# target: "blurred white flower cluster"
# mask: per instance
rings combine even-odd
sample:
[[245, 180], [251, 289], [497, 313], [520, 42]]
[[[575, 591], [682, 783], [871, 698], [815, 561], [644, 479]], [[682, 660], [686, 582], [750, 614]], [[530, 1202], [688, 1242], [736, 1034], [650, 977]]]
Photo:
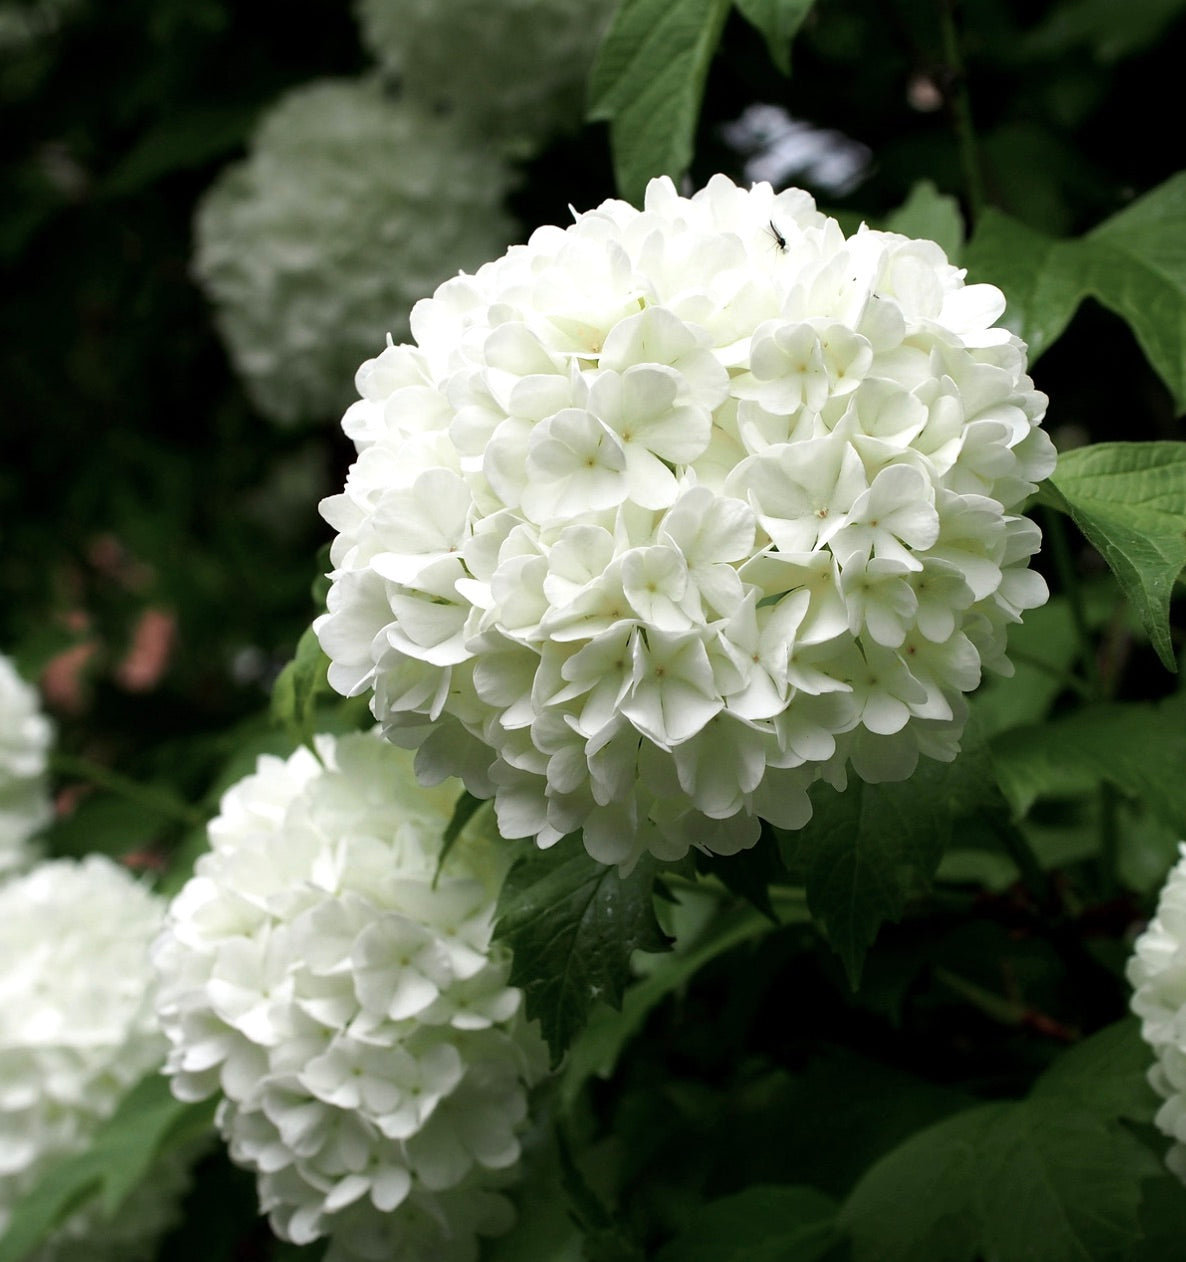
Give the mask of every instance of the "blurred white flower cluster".
[[52, 726], [41, 710], [38, 691], [20, 676], [10, 658], [0, 654], [0, 878], [26, 866], [33, 856], [29, 841], [51, 818], [52, 810], [46, 777], [47, 756], [52, 740]]
[[863, 228], [849, 238], [800, 191], [742, 190], [721, 175], [688, 200], [666, 178], [650, 183], [643, 211], [611, 200], [565, 229], [546, 227], [473, 275], [452, 279], [412, 311], [413, 344], [390, 347], [358, 370], [360, 396], [342, 420], [359, 453], [343, 493], [322, 504], [336, 537], [328, 611], [316, 624], [335, 688], [349, 696], [374, 689], [373, 710], [391, 740], [419, 748], [417, 771], [426, 782], [459, 773], [474, 795], [494, 796], [501, 833], [549, 844], [579, 828], [597, 860], [629, 866], [644, 852], [675, 860], [693, 846], [728, 854], [755, 843], [760, 817], [793, 829], [810, 818], [809, 786], [820, 777], [842, 788], [850, 769], [868, 782], [906, 778], [921, 755], [951, 760], [983, 665], [1006, 671], [1005, 626], [1047, 598], [1043, 580], [1027, 568], [1040, 532], [1014, 509], [1054, 467], [1054, 448], [1038, 425], [1047, 402], [1026, 374], [1025, 346], [996, 322], [1005, 305], [997, 288], [966, 284], [936, 244]]
[[477, 1236], [506, 1229], [512, 1211], [499, 1189], [512, 1179], [527, 1109], [526, 1088], [542, 1071], [542, 1040], [520, 1013], [521, 992], [507, 985], [509, 954], [491, 941], [494, 902], [505, 867], [505, 847], [491, 844], [475, 820], [462, 831], [436, 879], [456, 786], [427, 791], [416, 785], [408, 756], [370, 733], [316, 740], [319, 758], [303, 748], [287, 760], [261, 757], [256, 771], [227, 792], [209, 829], [211, 849], [172, 906], [154, 955], [160, 979], [159, 1013], [172, 1048], [166, 1065], [178, 1097], [194, 1100], [221, 1091], [218, 1120], [234, 1160], [256, 1172], [262, 1206], [279, 1236], [301, 1244], [330, 1235], [330, 1259], [463, 1262], [475, 1256]]
[[418, 102], [448, 110], [466, 131], [489, 141], [505, 153], [522, 156], [537, 149], [552, 136], [577, 127], [583, 115], [587, 78], [613, 6], [611, 0], [482, 0], [357, 0], [356, 8], [364, 44], [383, 68], [397, 76], [403, 92]]
[[1149, 1073], [1150, 1084], [1165, 1099], [1154, 1120], [1161, 1131], [1174, 1140], [1167, 1157], [1167, 1165], [1186, 1183], [1186, 842], [1180, 848], [1181, 857], [1168, 876], [1159, 898], [1156, 915], [1136, 942], [1126, 970], [1133, 992], [1131, 1007], [1142, 1023], [1142, 1037], [1153, 1049], [1156, 1059]]
[[[131, 1087], [162, 1063], [165, 1045], [153, 1014], [149, 949], [162, 924], [165, 903], [108, 858], [94, 854], [81, 861], [48, 861], [0, 886], [0, 1112], [0, 1236], [19, 1202], [57, 1161], [85, 1149]], [[173, 1212], [183, 1179], [182, 1169], [163, 1166], [150, 1196], [136, 1196], [135, 1207], [107, 1225], [84, 1209], [35, 1255], [39, 1262], [106, 1258], [124, 1262], [149, 1254]]]
[[375, 80], [317, 82], [287, 94], [264, 118], [245, 161], [226, 169], [203, 199], [196, 220], [195, 274], [215, 306], [216, 323], [258, 410], [280, 423], [323, 418], [339, 413], [349, 398], [349, 383], [360, 359], [388, 334], [406, 335], [408, 309], [443, 279], [502, 250], [514, 234], [514, 223], [501, 207], [512, 177], [497, 155], [464, 140], [457, 124], [404, 101], [391, 100]]

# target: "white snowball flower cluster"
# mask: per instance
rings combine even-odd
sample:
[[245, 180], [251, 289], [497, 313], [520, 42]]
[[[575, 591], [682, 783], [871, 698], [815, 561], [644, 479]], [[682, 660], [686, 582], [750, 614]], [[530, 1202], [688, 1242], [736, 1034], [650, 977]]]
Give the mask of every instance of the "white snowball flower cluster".
[[[162, 1064], [165, 1046], [153, 1014], [149, 949], [163, 921], [164, 903], [115, 862], [96, 854], [85, 859], [48, 861], [0, 886], [0, 1153], [0, 1236], [17, 1204], [57, 1161], [83, 1150], [133, 1085]], [[167, 1173], [167, 1197], [158, 1182], [138, 1213], [122, 1216], [119, 1223], [101, 1224], [96, 1214], [84, 1209], [37, 1257], [41, 1259], [106, 1258], [126, 1262], [152, 1252], [157, 1234], [166, 1226], [182, 1181], [180, 1170]]]
[[52, 741], [52, 726], [41, 710], [38, 691], [21, 677], [11, 659], [0, 653], [0, 878], [26, 866], [33, 856], [28, 841], [50, 821], [52, 813], [46, 778], [47, 755]]
[[258, 409], [280, 423], [322, 418], [339, 413], [347, 401], [344, 386], [363, 355], [390, 332], [404, 336], [409, 306], [458, 269], [474, 266], [505, 246], [515, 231], [501, 205], [511, 177], [500, 158], [463, 139], [455, 123], [386, 97], [378, 82], [323, 81], [289, 93], [264, 117], [246, 161], [227, 169], [203, 199], [196, 220], [195, 274], [215, 305], [218, 327]]
[[1004, 626], [1047, 598], [1045, 584], [1026, 564], [1040, 544], [1036, 526], [1011, 511], [1054, 466], [1053, 446], [1037, 424], [1046, 402], [1025, 373], [1024, 345], [994, 323], [1005, 303], [993, 286], [967, 285], [936, 244], [863, 228], [849, 238], [800, 191], [742, 190], [720, 175], [689, 201], [665, 178], [650, 183], [643, 212], [611, 200], [565, 229], [544, 228], [472, 277], [454, 278], [412, 311], [415, 344], [390, 347], [358, 370], [359, 400], [342, 420], [359, 453], [343, 492], [321, 506], [337, 534], [327, 612], [315, 623], [335, 688], [351, 696], [373, 688], [372, 709], [393, 742], [418, 747], [422, 780], [458, 772], [474, 795], [494, 796], [501, 834], [549, 845], [580, 827], [595, 859], [629, 866], [643, 851], [674, 860], [693, 846], [727, 854], [755, 843], [761, 818], [794, 829], [810, 818], [809, 784], [822, 777], [841, 788], [849, 766], [869, 782], [909, 777], [920, 754], [951, 760], [983, 665], [1004, 668]]
[[612, 0], [434, 0], [357, 0], [356, 7], [364, 45], [384, 68], [398, 76], [403, 92], [420, 103], [449, 110], [466, 130], [519, 157], [531, 152], [555, 135], [579, 126], [586, 98], [586, 82], [613, 6]]
[[1157, 1126], [1174, 1141], [1166, 1160], [1169, 1167], [1186, 1183], [1186, 842], [1180, 846], [1181, 858], [1169, 874], [1159, 897], [1156, 915], [1135, 943], [1127, 968], [1128, 981], [1133, 988], [1131, 1007], [1142, 1023], [1142, 1037], [1153, 1049], [1156, 1059], [1149, 1073], [1150, 1084], [1165, 1099], [1155, 1118]]
[[527, 1107], [526, 1088], [542, 1071], [542, 1040], [521, 1014], [521, 993], [508, 985], [509, 953], [491, 940], [494, 903], [505, 868], [505, 847], [492, 844], [474, 819], [462, 832], [435, 880], [454, 795], [447, 786], [429, 792], [416, 785], [409, 756], [372, 734], [316, 738], [319, 759], [303, 748], [287, 760], [261, 757], [256, 771], [227, 792], [209, 829], [211, 849], [172, 906], [154, 957], [161, 982], [159, 1012], [172, 1047], [167, 1063], [176, 1095], [191, 1100], [222, 1092], [218, 1120], [234, 1160], [257, 1173], [262, 1206], [280, 1237], [302, 1244], [329, 1235], [331, 1259], [465, 1262], [475, 1256], [477, 1236], [506, 1229], [511, 1207], [499, 1191], [512, 1177]]

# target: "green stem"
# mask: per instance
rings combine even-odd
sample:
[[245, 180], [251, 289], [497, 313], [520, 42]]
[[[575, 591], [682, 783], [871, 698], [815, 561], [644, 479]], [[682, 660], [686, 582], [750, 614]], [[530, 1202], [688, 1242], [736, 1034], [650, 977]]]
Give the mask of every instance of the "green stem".
[[973, 121], [965, 67], [961, 50], [956, 19], [957, 0], [939, 0], [939, 16], [948, 80], [945, 91], [958, 143], [970, 221], [974, 224], [980, 217], [986, 203], [979, 148]]
[[189, 827], [204, 825], [206, 817], [202, 812], [168, 790], [142, 784], [91, 760], [82, 757], [56, 752], [50, 757], [50, 768], [56, 775], [85, 781], [111, 792], [143, 807]]

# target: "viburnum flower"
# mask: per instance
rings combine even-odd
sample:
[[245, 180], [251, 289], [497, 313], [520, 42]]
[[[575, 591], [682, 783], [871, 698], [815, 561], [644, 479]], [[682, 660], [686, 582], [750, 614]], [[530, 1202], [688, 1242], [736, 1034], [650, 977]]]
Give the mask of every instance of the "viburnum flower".
[[583, 119], [589, 71], [614, 4], [609, 0], [471, 0], [355, 0], [363, 43], [384, 69], [396, 76], [406, 96], [429, 108], [447, 111], [465, 131], [516, 157], [527, 156], [556, 134], [577, 128]]
[[1126, 971], [1133, 990], [1131, 1008], [1141, 1020], [1142, 1037], [1151, 1046], [1156, 1060], [1148, 1073], [1150, 1083], [1164, 1101], [1154, 1119], [1159, 1129], [1174, 1141], [1167, 1156], [1167, 1166], [1186, 1183], [1186, 842], [1180, 846], [1181, 859], [1169, 873], [1159, 897], [1156, 915], [1136, 941]]
[[688, 200], [665, 177], [649, 184], [643, 210], [610, 200], [564, 229], [546, 227], [473, 275], [450, 280], [412, 311], [414, 343], [390, 347], [362, 365], [343, 427], [359, 451], [343, 492], [321, 506], [336, 531], [328, 612], [315, 623], [335, 689], [352, 696], [373, 689], [372, 709], [391, 741], [418, 748], [417, 771], [427, 783], [458, 773], [475, 796], [494, 797], [501, 834], [549, 845], [579, 828], [593, 857], [627, 867], [645, 852], [675, 860], [692, 846], [727, 855], [756, 842], [760, 818], [793, 830], [809, 819], [811, 783], [908, 778], [920, 756], [953, 759], [983, 666], [1006, 672], [1005, 627], [1047, 597], [1044, 581], [1027, 567], [1040, 532], [1014, 510], [1054, 466], [1054, 449], [1039, 424], [1046, 402], [1025, 373], [1025, 346], [995, 322], [1005, 301], [992, 285], [969, 285], [936, 244], [863, 227], [849, 238], [799, 190], [741, 189], [720, 175]]
[[511, 176], [504, 163], [487, 149], [464, 138], [457, 124], [406, 102], [391, 100], [375, 80], [317, 82], [289, 93], [264, 116], [246, 160], [227, 169], [203, 198], [196, 217], [195, 275], [214, 304], [217, 326], [257, 408], [280, 423], [337, 415], [348, 401], [347, 383], [360, 358], [387, 335], [405, 336], [409, 307], [448, 276], [482, 261], [513, 238], [513, 222], [501, 207]]
[[[120, 866], [103, 856], [45, 862], [0, 886], [0, 1110], [0, 1237], [17, 1205], [56, 1162], [85, 1149], [131, 1087], [162, 1064], [166, 1047], [153, 1013], [149, 949], [162, 924], [165, 903]], [[35, 1256], [38, 1262], [108, 1258], [116, 1262], [151, 1256], [157, 1239], [172, 1219], [185, 1184], [184, 1166], [165, 1160], [154, 1170], [151, 1196], [134, 1192], [117, 1218], [105, 1223], [89, 1208], [74, 1216]]]
[[233, 1160], [257, 1173], [261, 1203], [278, 1235], [299, 1244], [331, 1236], [330, 1258], [446, 1262], [473, 1259], [478, 1235], [506, 1230], [512, 1211], [500, 1190], [512, 1180], [527, 1110], [527, 1087], [543, 1072], [542, 1040], [521, 1014], [521, 992], [508, 985], [509, 952], [491, 939], [494, 904], [506, 865], [506, 851], [475, 816], [442, 860], [442, 844], [456, 794], [449, 785], [426, 791], [416, 784], [409, 756], [371, 733], [316, 739], [317, 756], [303, 747], [287, 760], [263, 756], [254, 772], [227, 792], [209, 829], [211, 847], [174, 903], [154, 954], [160, 981], [159, 1013], [171, 1046], [166, 1068], [180, 1099], [222, 1094], [217, 1117]]
[[52, 726], [41, 710], [39, 693], [22, 678], [9, 658], [0, 653], [0, 878], [24, 867], [35, 857], [28, 841], [53, 817], [46, 779], [47, 756], [52, 740]]

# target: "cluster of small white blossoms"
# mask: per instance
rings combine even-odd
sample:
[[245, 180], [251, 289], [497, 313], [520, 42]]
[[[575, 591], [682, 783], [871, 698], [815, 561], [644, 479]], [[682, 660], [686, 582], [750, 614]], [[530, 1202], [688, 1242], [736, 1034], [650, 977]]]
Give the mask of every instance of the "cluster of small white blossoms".
[[387, 97], [377, 81], [323, 81], [289, 93], [264, 118], [245, 161], [226, 169], [202, 200], [196, 219], [195, 275], [215, 306], [216, 324], [257, 408], [280, 423], [338, 415], [349, 399], [345, 386], [362, 356], [389, 333], [405, 335], [408, 309], [446, 277], [503, 249], [514, 234], [513, 222], [501, 208], [511, 175], [499, 157], [464, 140], [456, 123]]
[[692, 846], [727, 854], [754, 844], [761, 819], [794, 829], [810, 818], [809, 785], [821, 777], [842, 788], [849, 768], [869, 782], [907, 778], [921, 754], [951, 760], [983, 665], [1006, 671], [1005, 626], [1047, 598], [1044, 581], [1026, 567], [1041, 538], [1035, 525], [1012, 511], [1054, 467], [1054, 448], [1038, 425], [1046, 403], [1025, 372], [1025, 346], [995, 323], [1005, 304], [997, 288], [967, 284], [934, 243], [863, 228], [849, 238], [800, 191], [742, 190], [721, 175], [688, 200], [666, 178], [651, 182], [642, 211], [611, 200], [565, 229], [546, 227], [496, 261], [447, 283], [411, 313], [415, 344], [394, 346], [362, 365], [343, 428], [359, 450], [343, 493], [323, 502], [322, 513], [337, 531], [327, 612], [315, 624], [335, 689], [352, 696], [373, 688], [372, 710], [393, 742], [419, 747], [417, 771], [425, 781], [460, 773], [472, 794], [494, 797], [501, 834], [550, 844], [580, 827], [590, 855], [625, 867], [646, 851], [674, 860]]
[[1180, 847], [1181, 859], [1170, 872], [1159, 897], [1156, 915], [1135, 943], [1126, 971], [1133, 993], [1131, 1007], [1142, 1023], [1142, 1037], [1152, 1048], [1156, 1058], [1148, 1080], [1164, 1101], [1155, 1118], [1158, 1128], [1175, 1141], [1167, 1156], [1167, 1165], [1186, 1183], [1186, 842]]
[[530, 1084], [543, 1072], [542, 1040], [521, 1013], [521, 992], [508, 985], [509, 952], [491, 939], [494, 903], [506, 865], [506, 854], [476, 817], [465, 827], [436, 875], [457, 785], [425, 791], [416, 784], [409, 756], [370, 733], [315, 740], [319, 759], [303, 747], [287, 760], [261, 757], [256, 771], [227, 792], [209, 829], [211, 848], [173, 905], [153, 955], [160, 979], [159, 1014], [172, 1048], [165, 1066], [180, 1099], [197, 1099], [222, 1092], [217, 1118], [234, 1160], [257, 1173], [261, 1204], [278, 1235], [301, 1245], [329, 1235], [331, 1259], [415, 1262], [469, 1262], [479, 1237], [507, 1229], [513, 1215], [500, 1189], [513, 1179]]
[[[0, 1237], [15, 1208], [53, 1164], [85, 1149], [131, 1087], [162, 1064], [165, 1046], [153, 1013], [149, 949], [162, 924], [165, 904], [124, 869], [104, 856], [48, 861], [0, 886], [0, 1154]], [[123, 1262], [151, 1253], [157, 1237], [168, 1223], [184, 1180], [182, 1169], [166, 1170], [167, 1196], [157, 1180], [151, 1196], [137, 1198], [137, 1213], [121, 1214], [119, 1223], [103, 1224], [95, 1211], [83, 1210], [36, 1256], [39, 1260], [108, 1257]]]
[[413, 100], [448, 110], [469, 133], [480, 136], [505, 153], [525, 157], [553, 136], [580, 126], [585, 103], [586, 82], [613, 5], [612, 0], [458, 0], [357, 0], [356, 6], [363, 43], [382, 67], [398, 76], [402, 90]]
[[34, 858], [29, 842], [53, 817], [46, 776], [47, 755], [52, 741], [52, 726], [42, 711], [38, 691], [21, 677], [11, 659], [0, 654], [0, 879], [24, 867]]

